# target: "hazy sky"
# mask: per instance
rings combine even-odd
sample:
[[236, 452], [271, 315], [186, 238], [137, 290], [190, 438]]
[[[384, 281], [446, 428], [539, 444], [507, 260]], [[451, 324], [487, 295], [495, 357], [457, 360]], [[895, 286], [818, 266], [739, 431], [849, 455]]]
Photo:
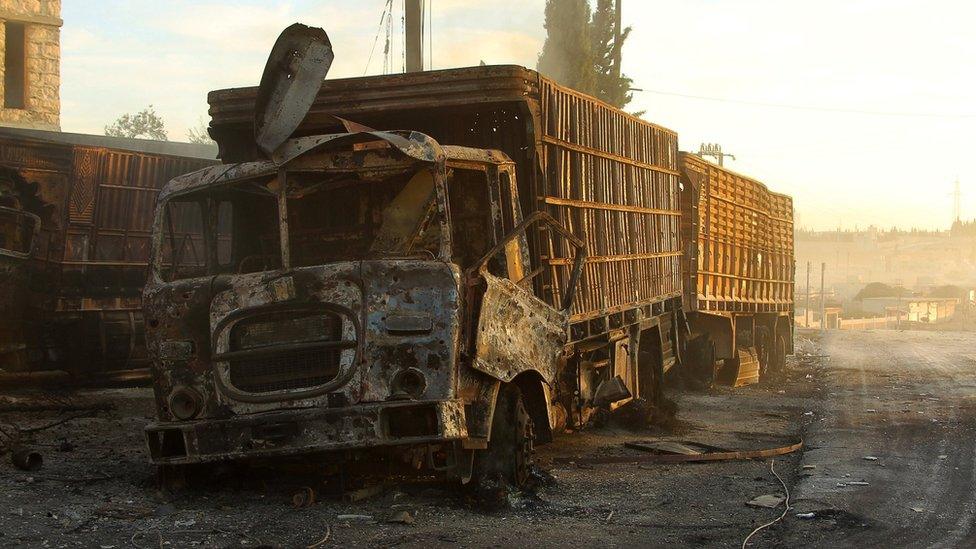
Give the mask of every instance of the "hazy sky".
[[[638, 93], [628, 110], [646, 110], [645, 118], [678, 131], [683, 149], [696, 151], [701, 141], [718, 142], [738, 158], [728, 165], [767, 182], [772, 189], [794, 195], [801, 225], [822, 228], [875, 224], [943, 228], [951, 221], [953, 180], [958, 176], [963, 185], [963, 217], [976, 217], [976, 166], [971, 158], [976, 137], [976, 3], [960, 0], [821, 0], [817, 2], [758, 0], [624, 0], [624, 21], [634, 29], [624, 51], [624, 71], [634, 78], [636, 87], [668, 93]], [[280, 30], [295, 21], [326, 28], [337, 53], [330, 77], [363, 75], [385, 0], [298, 0], [283, 2], [236, 0], [64, 0], [62, 122], [64, 131], [99, 132], [121, 114], [153, 104], [166, 122], [172, 140], [181, 139], [206, 116], [206, 94], [210, 89], [257, 84], [268, 52]], [[545, 35], [542, 27], [544, 0], [432, 0], [433, 68], [504, 62], [534, 66]], [[382, 73], [383, 57], [380, 42], [367, 74]], [[753, 103], [807, 107], [812, 109], [760, 106]], [[399, 28], [393, 28], [398, 53], [401, 49]], [[725, 101], [702, 100], [679, 95], [717, 98]]]

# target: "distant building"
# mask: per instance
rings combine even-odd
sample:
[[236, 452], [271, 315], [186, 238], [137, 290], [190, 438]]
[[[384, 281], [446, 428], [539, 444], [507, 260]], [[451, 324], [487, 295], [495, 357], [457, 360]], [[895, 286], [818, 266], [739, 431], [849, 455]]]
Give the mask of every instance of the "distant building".
[[0, 97], [0, 126], [60, 131], [60, 28], [64, 22], [60, 19], [61, 0], [0, 0]]
[[955, 313], [958, 300], [954, 298], [930, 298], [908, 297], [904, 298], [892, 297], [876, 297], [862, 299], [863, 312], [896, 317], [912, 322], [934, 323], [949, 320]]

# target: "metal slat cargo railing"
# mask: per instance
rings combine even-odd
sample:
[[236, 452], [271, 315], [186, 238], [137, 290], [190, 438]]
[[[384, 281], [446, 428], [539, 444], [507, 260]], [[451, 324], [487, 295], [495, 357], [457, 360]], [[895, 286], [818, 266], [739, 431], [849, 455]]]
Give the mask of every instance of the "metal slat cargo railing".
[[[696, 291], [693, 299], [697, 310], [724, 312], [783, 312], [791, 310], [794, 296], [792, 198], [771, 192], [762, 183], [710, 163], [692, 154], [682, 153], [682, 165], [689, 180], [693, 176], [698, 180], [697, 243], [697, 269], [688, 269], [689, 282]], [[686, 206], [686, 215], [691, 214], [691, 208]]]
[[[588, 254], [577, 299], [573, 305], [572, 318], [575, 322], [625, 310], [680, 295], [680, 240], [679, 175], [677, 169], [677, 136], [674, 132], [648, 123], [587, 96], [562, 87], [542, 77], [540, 85], [542, 126], [540, 165], [546, 176], [536, 188], [537, 199], [556, 219], [586, 242]], [[546, 250], [547, 277], [542, 298], [557, 305], [568, 280], [571, 261], [566, 244], [557, 239], [548, 239], [541, 249]]]

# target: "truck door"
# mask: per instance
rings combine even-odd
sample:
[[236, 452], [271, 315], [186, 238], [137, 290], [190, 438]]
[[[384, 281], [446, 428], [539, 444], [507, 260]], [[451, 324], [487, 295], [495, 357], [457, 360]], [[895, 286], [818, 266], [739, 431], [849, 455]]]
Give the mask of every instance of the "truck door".
[[[485, 288], [477, 324], [474, 368], [504, 382], [509, 382], [521, 373], [530, 370], [538, 371], [547, 382], [555, 377], [558, 359], [567, 340], [568, 317], [585, 256], [584, 243], [570, 233], [547, 213], [537, 211], [514, 226], [469, 272], [469, 280], [483, 279]], [[541, 268], [525, 274], [528, 256], [526, 246], [526, 231], [531, 228], [552, 230], [567, 240], [575, 251], [571, 280], [561, 301], [564, 309], [558, 310], [536, 297], [531, 289], [531, 279], [540, 273]], [[499, 173], [499, 200], [503, 221], [510, 214], [512, 225], [518, 218], [518, 197], [513, 172], [502, 169]], [[493, 262], [504, 253], [506, 274], [492, 273]]]

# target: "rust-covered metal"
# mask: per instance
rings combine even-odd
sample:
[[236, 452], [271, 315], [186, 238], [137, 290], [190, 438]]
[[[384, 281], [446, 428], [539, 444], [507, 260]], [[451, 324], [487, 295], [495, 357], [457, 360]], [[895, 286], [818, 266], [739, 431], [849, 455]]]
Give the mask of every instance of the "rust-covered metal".
[[[146, 430], [152, 459], [159, 463], [185, 463], [246, 456], [278, 455], [352, 448], [446, 444], [468, 437], [462, 402], [457, 396], [461, 328], [462, 276], [457, 266], [443, 260], [449, 237], [422, 254], [410, 248], [425, 245], [409, 235], [439, 229], [444, 203], [431, 194], [442, 195], [446, 157], [436, 141], [416, 133], [363, 132], [292, 140], [278, 148], [274, 160], [208, 168], [173, 180], [162, 193], [157, 211], [152, 270], [145, 294], [150, 353], [155, 357], [154, 382], [160, 422]], [[280, 242], [291, 250], [274, 261], [276, 266], [247, 268], [244, 260], [225, 270], [211, 259], [201, 271], [171, 281], [176, 256], [166, 251], [167, 212], [176, 206], [232, 196], [263, 196], [279, 213], [262, 227], [275, 233], [287, 225], [294, 231]], [[337, 209], [320, 210], [312, 226], [301, 220], [302, 202], [326, 190], [354, 186], [365, 191], [392, 179], [405, 181], [383, 210], [384, 224], [368, 232], [372, 245], [329, 262], [317, 260], [305, 265], [304, 233], [318, 226], [323, 239], [330, 229], [324, 222], [340, 213]], [[198, 242], [221, 242], [204, 231], [181, 233], [180, 239]], [[427, 204], [441, 204], [437, 209], [418, 220], [417, 212], [428, 212]], [[258, 223], [246, 217], [234, 225]]]
[[[442, 143], [501, 150], [516, 162], [520, 206], [525, 215], [543, 210], [585, 241], [589, 254], [583, 269], [577, 298], [570, 315], [572, 341], [598, 336], [659, 313], [655, 306], [681, 296], [681, 254], [677, 133], [645, 121], [555, 83], [533, 71], [519, 66], [487, 66], [416, 73], [325, 81], [296, 135], [337, 132], [342, 126], [339, 116], [378, 129], [409, 129], [425, 133]], [[210, 95], [211, 132], [218, 143], [222, 160], [230, 162], [256, 158], [257, 152], [250, 136], [257, 87], [213, 91]], [[557, 308], [569, 282], [573, 258], [563, 239], [542, 230], [529, 238], [534, 270], [540, 269], [531, 286], [539, 298]]]
[[310, 27], [296, 23], [285, 29], [279, 37], [270, 54], [262, 78], [255, 111], [255, 142], [266, 155], [272, 155], [277, 148], [289, 138], [301, 122], [331, 66], [334, 56], [329, 39], [323, 29]]
[[82, 380], [103, 374], [114, 374], [147, 366], [140, 299], [148, 258], [150, 230], [156, 196], [164, 183], [178, 175], [216, 163], [203, 157], [201, 148], [183, 144], [171, 144], [64, 133], [0, 128], [0, 167], [14, 171], [28, 183], [31, 195], [24, 207], [40, 218], [40, 229], [28, 264], [30, 287], [28, 312], [9, 319], [33, 336], [26, 342], [28, 359], [20, 367], [24, 369], [62, 369], [72, 371]]
[[794, 298], [794, 243], [792, 198], [770, 191], [763, 183], [709, 162], [693, 154], [682, 152], [682, 238], [686, 244], [683, 260], [684, 302], [690, 316], [692, 331], [707, 336], [707, 343], [724, 365], [718, 379], [734, 386], [756, 383], [764, 373], [782, 369], [787, 355], [792, 349]]
[[[504, 66], [325, 81], [291, 139], [269, 150], [253, 141], [253, 122], [269, 86], [211, 92], [211, 130], [226, 164], [175, 179], [162, 193], [156, 214], [153, 263], [145, 300], [159, 421], [146, 431], [152, 461], [169, 464], [306, 452], [390, 448], [399, 457], [464, 480], [472, 475], [476, 451], [503, 461], [494, 434], [519, 424], [515, 452], [550, 438], [562, 425], [583, 423], [596, 409], [619, 406], [635, 398], [658, 399], [664, 372], [678, 361], [678, 332], [682, 329], [677, 134], [563, 87], [523, 67]], [[242, 211], [246, 218], [221, 221], [221, 211]], [[195, 224], [181, 217], [182, 210], [195, 211]]]
[[763, 183], [709, 162], [694, 154], [681, 153], [685, 185], [683, 205], [686, 220], [683, 229], [689, 246], [686, 267], [686, 301], [693, 310], [723, 312], [791, 312], [794, 305], [794, 242], [792, 197], [770, 191]]

